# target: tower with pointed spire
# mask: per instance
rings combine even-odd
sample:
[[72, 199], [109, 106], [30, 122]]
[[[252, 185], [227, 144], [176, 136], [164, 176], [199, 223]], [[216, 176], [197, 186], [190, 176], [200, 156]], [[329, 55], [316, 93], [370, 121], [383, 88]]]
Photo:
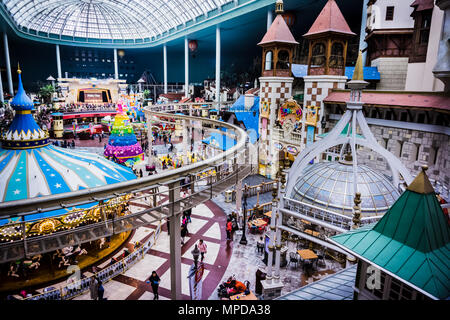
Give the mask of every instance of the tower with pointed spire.
[[[359, 259], [358, 274], [355, 280], [355, 300], [400, 300], [449, 299], [450, 291], [448, 271], [450, 266], [450, 227], [426, 173], [428, 166], [423, 166], [421, 171], [404, 192], [377, 223], [371, 227], [363, 227], [331, 237], [330, 242], [343, 249]], [[384, 278], [383, 286], [375, 287], [371, 286], [368, 279], [374, 268], [378, 270], [378, 279]]]
[[[356, 34], [351, 31], [335, 0], [328, 0], [328, 1], [311, 27], [304, 37], [309, 40], [308, 71], [308, 75], [304, 77], [304, 107], [320, 107], [319, 112], [319, 120], [317, 124], [321, 123], [324, 116], [323, 100], [325, 99], [332, 89], [345, 89], [345, 84], [347, 80], [345, 76], [345, 71], [348, 43], [348, 39]], [[302, 127], [302, 150], [307, 143], [306, 134], [306, 126]], [[322, 134], [323, 128], [318, 124], [315, 134]]]
[[284, 102], [292, 96], [292, 87], [293, 79], [291, 69], [293, 57], [293, 49], [298, 43], [294, 38], [282, 15], [284, 11], [282, 0], [276, 1], [276, 11], [277, 15], [273, 22], [261, 41], [257, 44], [263, 48], [262, 65], [261, 77], [259, 78], [260, 86], [260, 108], [259, 131], [260, 136], [259, 147], [259, 174], [271, 178], [275, 177], [278, 170], [278, 153], [275, 148], [272, 136], [278, 109]]
[[34, 110], [34, 105], [32, 100], [27, 96], [23, 87], [21, 75], [22, 72], [18, 64], [18, 89], [17, 93], [9, 105], [15, 110], [15, 116], [8, 130], [2, 135], [1, 140], [3, 149], [26, 149], [43, 147], [49, 144], [49, 135], [41, 129], [37, 124], [32, 114], [32, 110]]

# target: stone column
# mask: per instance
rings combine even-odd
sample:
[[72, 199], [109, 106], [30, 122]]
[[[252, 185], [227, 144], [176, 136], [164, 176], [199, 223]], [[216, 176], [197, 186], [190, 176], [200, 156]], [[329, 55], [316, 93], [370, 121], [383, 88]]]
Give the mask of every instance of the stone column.
[[171, 287], [171, 300], [181, 300], [182, 293], [181, 280], [181, 246], [180, 233], [181, 229], [180, 224], [180, 215], [178, 212], [180, 209], [180, 205], [178, 201], [180, 198], [180, 181], [168, 184], [169, 190], [169, 209], [170, 221], [169, 225], [170, 229], [170, 265]]

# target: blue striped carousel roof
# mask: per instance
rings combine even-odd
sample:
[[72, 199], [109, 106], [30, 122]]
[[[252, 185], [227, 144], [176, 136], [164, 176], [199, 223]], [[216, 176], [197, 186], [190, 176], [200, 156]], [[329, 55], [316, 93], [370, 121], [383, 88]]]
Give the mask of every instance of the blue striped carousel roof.
[[[61, 148], [48, 144], [48, 137], [36, 123], [31, 113], [31, 108], [26, 110], [32, 105], [23, 88], [19, 71], [19, 89], [11, 104], [16, 111], [14, 119], [8, 131], [2, 136], [2, 146], [0, 150], [0, 202], [20, 200], [49, 195], [70, 192], [130, 180], [136, 178], [131, 169], [107, 160], [101, 156], [84, 151]], [[61, 214], [61, 209], [43, 214], [33, 215], [33, 218], [47, 217]], [[4, 224], [6, 220], [0, 220], [0, 225]], [[94, 206], [94, 203], [86, 206]]]
[[75, 151], [49, 145], [44, 147], [24, 150], [10, 150], [0, 149], [0, 201], [11, 201], [67, 192], [135, 179], [136, 177], [130, 169], [107, 160], [101, 156], [83, 151]]

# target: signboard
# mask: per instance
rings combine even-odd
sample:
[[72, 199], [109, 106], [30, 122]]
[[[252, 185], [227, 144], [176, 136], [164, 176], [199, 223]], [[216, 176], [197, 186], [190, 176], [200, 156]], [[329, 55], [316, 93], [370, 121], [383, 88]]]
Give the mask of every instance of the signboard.
[[198, 267], [196, 271], [193, 263], [190, 269], [188, 279], [189, 277], [189, 285], [191, 300], [202, 300], [202, 280], [204, 272], [204, 264], [200, 262], [198, 262]]

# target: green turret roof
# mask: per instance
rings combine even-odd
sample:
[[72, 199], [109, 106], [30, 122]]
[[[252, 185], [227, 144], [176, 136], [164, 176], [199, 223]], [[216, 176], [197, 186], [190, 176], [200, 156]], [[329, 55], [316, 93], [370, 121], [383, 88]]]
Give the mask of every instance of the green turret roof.
[[425, 294], [435, 299], [447, 299], [450, 295], [450, 228], [436, 195], [426, 174], [425, 167], [407, 189], [378, 222], [371, 227], [360, 228], [353, 231], [331, 237], [329, 240], [352, 254], [376, 266]]

